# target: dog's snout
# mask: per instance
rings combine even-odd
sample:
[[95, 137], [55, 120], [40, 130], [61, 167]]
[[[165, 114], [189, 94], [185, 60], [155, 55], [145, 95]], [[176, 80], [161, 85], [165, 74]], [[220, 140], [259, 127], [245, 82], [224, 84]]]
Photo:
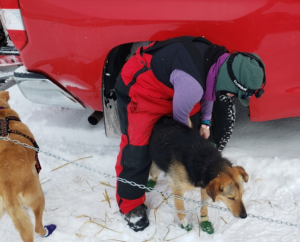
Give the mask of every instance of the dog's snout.
[[247, 216], [246, 210], [243, 203], [241, 203], [239, 216], [240, 218], [245, 219]]

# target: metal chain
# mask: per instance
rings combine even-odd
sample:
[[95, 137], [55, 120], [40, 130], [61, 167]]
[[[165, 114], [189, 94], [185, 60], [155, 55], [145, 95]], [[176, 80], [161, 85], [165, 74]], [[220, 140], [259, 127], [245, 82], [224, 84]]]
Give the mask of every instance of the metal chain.
[[293, 227], [293, 226], [297, 228], [300, 228], [300, 224], [295, 224], [288, 222], [286, 222], [278, 220], [274, 220], [270, 218], [265, 218], [261, 216], [256, 216], [252, 214], [248, 214], [250, 213], [246, 214], [251, 218], [255, 218], [260, 220], [264, 220], [270, 222], [274, 222], [278, 224], [282, 224], [284, 225]]
[[[104, 172], [98, 171], [92, 168], [76, 163], [56, 155], [41, 150], [37, 148], [31, 146], [25, 143], [22, 143], [17, 140], [13, 140], [11, 139], [7, 136], [8, 137], [0, 137], [0, 140], [6, 141], [10, 141], [14, 143], [22, 146], [36, 151], [37, 152], [42, 153], [48, 156], [77, 166], [77, 167], [84, 168], [88, 170], [110, 178], [116, 179], [117, 181], [139, 187], [141, 189], [146, 189], [150, 191], [154, 191], [163, 195], [167, 197], [171, 197], [185, 201], [195, 203], [199, 205], [195, 208], [191, 210], [185, 211], [181, 210], [177, 210], [175, 207], [167, 202], [167, 205], [174, 210], [175, 210], [180, 213], [187, 214], [193, 212], [194, 212], [200, 208], [201, 206], [205, 206], [222, 211], [226, 211], [229, 212], [229, 209], [215, 205], [209, 204], [207, 202], [208, 198], [204, 201], [203, 202], [188, 198], [181, 197], [177, 195], [169, 194], [165, 192], [160, 191], [150, 187], [149, 188], [144, 185], [138, 184], [132, 181], [127, 180], [113, 175], [107, 174]], [[300, 228], [300, 224], [295, 224], [278, 220], [274, 220], [270, 218], [265, 218], [261, 216], [257, 216], [248, 213], [247, 215], [251, 218], [255, 218], [260, 220], [264, 220], [270, 222], [275, 222], [275, 223], [293, 227]]]
[[[0, 137], [0, 140], [9, 141], [22, 146], [36, 151], [37, 152], [42, 153], [50, 157], [56, 158], [57, 159], [77, 166], [81, 168], [85, 168], [86, 169], [107, 177], [115, 179], [120, 182], [128, 184], [132, 186], [136, 186], [140, 188], [141, 189], [146, 189], [150, 191], [154, 191], [168, 197], [171, 197], [198, 204], [199, 205], [195, 208], [191, 210], [183, 211], [185, 210], [178, 210], [171, 205], [171, 204], [167, 202], [167, 205], [171, 208], [175, 210], [180, 213], [186, 214], [194, 212], [198, 209], [205, 204], [205, 206], [213, 206], [209, 204], [206, 204], [208, 199], [208, 198], [204, 201], [203, 202], [194, 200], [192, 199], [180, 197], [181, 196], [165, 193], [167, 192], [162, 192], [153, 188], [148, 188], [147, 186], [135, 183], [136, 182], [131, 181], [102, 172], [89, 167], [85, 166], [55, 155], [48, 152], [43, 151], [38, 148], [33, 147], [25, 143], [22, 143], [17, 140], [11, 140], [8, 136], [6, 137]], [[222, 209], [227, 209], [219, 207]]]

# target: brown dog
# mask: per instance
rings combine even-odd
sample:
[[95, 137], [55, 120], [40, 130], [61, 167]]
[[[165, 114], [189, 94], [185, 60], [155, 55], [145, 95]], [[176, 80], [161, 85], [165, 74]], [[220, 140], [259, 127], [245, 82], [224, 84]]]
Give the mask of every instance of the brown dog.
[[[149, 148], [151, 157], [153, 162], [150, 171], [150, 175], [155, 182], [162, 170], [168, 179], [174, 194], [182, 197], [186, 191], [201, 187], [201, 201], [204, 201], [209, 195], [215, 203], [215, 201], [222, 201], [235, 217], [246, 218], [247, 214], [242, 200], [242, 196], [244, 192], [243, 183], [248, 181], [248, 175], [243, 168], [239, 166], [233, 167], [229, 161], [221, 156], [217, 149], [212, 146], [209, 141], [200, 136], [199, 132], [179, 123], [168, 117], [164, 117], [156, 123], [149, 142]], [[174, 199], [175, 206], [177, 210], [184, 210], [184, 200]], [[185, 214], [177, 213], [182, 225], [186, 224]], [[207, 206], [201, 206], [201, 217], [207, 216]]]
[[[23, 241], [26, 242], [33, 242], [33, 225], [28, 214], [21, 205], [22, 204], [31, 208], [34, 212], [36, 225], [35, 228], [35, 232], [42, 236], [46, 235], [47, 231], [42, 224], [42, 219], [45, 203], [44, 197], [36, 167], [35, 166], [36, 162], [35, 157], [36, 153], [34, 150], [26, 148], [18, 144], [14, 144], [13, 142], [0, 140], [0, 218], [5, 209], [10, 217], [11, 217], [16, 228], [19, 232]], [[2, 126], [1, 128], [0, 135], [6, 132], [4, 126], [6, 117], [14, 117], [19, 118], [18, 114], [10, 108], [8, 103], [9, 97], [9, 93], [6, 91], [0, 91], [0, 118]], [[19, 121], [10, 120], [8, 124], [10, 130], [18, 131], [27, 136], [34, 138], [32, 134], [26, 125]], [[33, 146], [32, 142], [27, 138], [19, 134], [9, 133], [9, 138], [13, 140], [17, 140], [28, 145]]]

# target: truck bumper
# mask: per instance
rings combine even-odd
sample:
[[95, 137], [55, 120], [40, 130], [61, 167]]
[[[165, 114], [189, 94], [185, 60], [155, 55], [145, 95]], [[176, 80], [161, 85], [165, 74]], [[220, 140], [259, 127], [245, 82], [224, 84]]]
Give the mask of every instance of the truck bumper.
[[15, 81], [23, 95], [29, 100], [35, 103], [43, 104], [62, 107], [80, 109], [85, 109], [84, 106], [68, 93], [44, 76], [43, 75], [27, 71], [27, 69], [23, 66], [16, 69], [14, 73], [14, 77]]

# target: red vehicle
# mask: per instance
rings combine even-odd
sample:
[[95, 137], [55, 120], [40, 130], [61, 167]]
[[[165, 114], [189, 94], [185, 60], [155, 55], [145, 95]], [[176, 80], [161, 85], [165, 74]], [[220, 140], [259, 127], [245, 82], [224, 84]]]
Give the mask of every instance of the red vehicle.
[[[267, 78], [265, 93], [260, 99], [251, 98], [250, 107], [250, 120], [255, 121], [263, 121], [282, 118], [300, 116], [300, 70], [298, 62], [300, 55], [300, 2], [293, 0], [212, 0], [208, 1], [192, 0], [179, 1], [161, 0], [71, 0], [0, 0], [4, 24], [12, 41], [20, 53], [24, 66], [15, 71], [15, 79], [21, 91], [29, 100], [40, 103], [77, 108], [89, 108], [100, 112], [104, 111], [106, 126], [111, 125], [116, 129], [112, 121], [116, 115], [113, 90], [116, 77], [136, 42], [156, 41], [183, 35], [203, 36], [215, 44], [224, 45], [229, 51], [236, 50], [257, 53], [265, 63]], [[107, 135], [112, 136], [107, 126]]]

